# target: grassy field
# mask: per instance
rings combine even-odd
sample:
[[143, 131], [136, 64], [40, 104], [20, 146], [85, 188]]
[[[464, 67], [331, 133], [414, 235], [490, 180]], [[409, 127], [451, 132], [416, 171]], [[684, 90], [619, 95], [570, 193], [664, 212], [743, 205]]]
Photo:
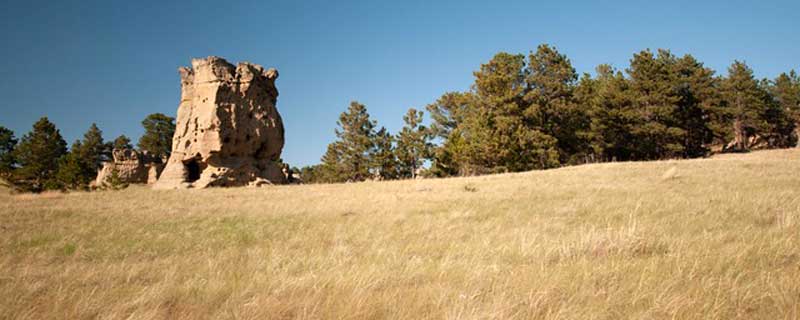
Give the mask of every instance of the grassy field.
[[152, 191], [142, 186], [107, 192], [29, 195], [0, 194], [0, 318], [5, 319], [295, 319], [628, 319], [796, 319], [800, 317], [800, 149], [723, 156], [698, 160], [589, 165], [535, 172], [452, 179], [207, 190]]

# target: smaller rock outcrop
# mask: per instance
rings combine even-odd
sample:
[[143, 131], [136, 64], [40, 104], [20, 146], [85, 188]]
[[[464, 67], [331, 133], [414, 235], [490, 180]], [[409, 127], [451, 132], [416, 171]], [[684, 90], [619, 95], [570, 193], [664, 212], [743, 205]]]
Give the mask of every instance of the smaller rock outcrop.
[[164, 166], [161, 158], [150, 155], [146, 151], [140, 152], [130, 149], [114, 149], [112, 152], [113, 160], [103, 164], [93, 185], [99, 187], [104, 185], [112, 175], [116, 172], [119, 181], [126, 183], [152, 184], [156, 182]]

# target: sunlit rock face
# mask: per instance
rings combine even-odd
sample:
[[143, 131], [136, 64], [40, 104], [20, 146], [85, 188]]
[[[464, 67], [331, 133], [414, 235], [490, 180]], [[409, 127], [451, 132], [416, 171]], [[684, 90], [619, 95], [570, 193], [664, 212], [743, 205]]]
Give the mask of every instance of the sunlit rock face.
[[236, 66], [219, 57], [210, 57], [202, 59], [193, 59], [191, 68], [183, 67], [179, 69], [181, 81], [181, 99], [178, 109], [171, 155], [154, 188], [159, 189], [190, 188], [202, 188], [214, 186], [256, 186], [266, 184], [281, 184], [287, 182], [279, 164], [284, 141], [284, 129], [281, 117], [276, 108], [278, 93], [274, 83], [279, 73], [274, 69], [265, 69], [259, 65], [243, 62]]
[[105, 162], [99, 171], [93, 186], [98, 187], [104, 186], [115, 173], [120, 182], [127, 183], [146, 183], [151, 184], [155, 183], [163, 168], [163, 163], [161, 158], [152, 156], [145, 151], [141, 152], [130, 149], [114, 149], [112, 152], [112, 158], [110, 162]]

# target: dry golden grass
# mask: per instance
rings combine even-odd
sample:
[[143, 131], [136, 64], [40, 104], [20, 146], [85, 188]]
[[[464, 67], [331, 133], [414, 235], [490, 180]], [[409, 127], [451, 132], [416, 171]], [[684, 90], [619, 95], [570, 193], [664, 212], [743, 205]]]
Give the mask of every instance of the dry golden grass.
[[701, 160], [589, 165], [537, 172], [453, 179], [235, 189], [152, 191], [142, 186], [116, 192], [0, 196], [0, 319], [201, 319], [384, 319], [622, 319], [795, 319], [800, 317], [800, 149], [723, 156]]

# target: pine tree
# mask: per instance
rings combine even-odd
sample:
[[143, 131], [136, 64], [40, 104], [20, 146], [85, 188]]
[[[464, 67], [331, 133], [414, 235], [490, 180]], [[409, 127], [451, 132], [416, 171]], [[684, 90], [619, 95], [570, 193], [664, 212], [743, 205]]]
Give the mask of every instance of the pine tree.
[[329, 181], [324, 180], [322, 176], [323, 168], [322, 170], [322, 165], [318, 164], [317, 165], [305, 166], [298, 170], [302, 183], [308, 184], [319, 183], [324, 183]]
[[160, 113], [155, 113], [147, 116], [142, 122], [145, 132], [139, 140], [138, 145], [141, 150], [149, 152], [151, 155], [159, 157], [167, 157], [171, 154], [172, 140], [175, 130], [175, 123], [173, 118]]
[[130, 184], [121, 179], [118, 169], [114, 168], [111, 173], [100, 186], [103, 189], [116, 191], [117, 190], [121, 190], [127, 188]]
[[58, 164], [58, 169], [55, 174], [55, 178], [62, 188], [71, 190], [86, 189], [98, 172], [92, 169], [90, 162], [87, 162], [82, 153], [83, 146], [80, 141], [75, 141], [71, 147], [69, 152], [60, 158]]
[[371, 165], [374, 177], [378, 177], [383, 180], [387, 180], [396, 179], [398, 176], [398, 162], [394, 145], [395, 138], [382, 126], [375, 134], [373, 138], [373, 147], [370, 153]]
[[16, 165], [16, 161], [14, 155], [14, 150], [18, 141], [15, 139], [13, 131], [4, 127], [0, 126], [0, 178], [5, 179], [9, 178]]
[[61, 189], [54, 176], [58, 169], [59, 159], [66, 154], [66, 144], [59, 131], [47, 118], [43, 117], [34, 124], [31, 132], [23, 136], [21, 140], [14, 151], [14, 155], [20, 167], [14, 171], [12, 183], [24, 191], [38, 192], [50, 189]]
[[527, 75], [525, 81], [527, 86], [525, 97], [526, 104], [524, 112], [525, 120], [528, 125], [557, 140], [560, 161], [566, 163], [577, 161], [588, 149], [588, 143], [583, 137], [589, 126], [589, 120], [585, 110], [581, 109], [575, 101], [573, 93], [576, 85], [577, 75], [568, 58], [564, 55], [559, 53], [556, 48], [543, 44], [538, 47], [536, 52], [530, 52]]
[[370, 154], [373, 148], [376, 123], [371, 120], [364, 105], [353, 101], [347, 111], [341, 114], [337, 123], [339, 127], [334, 131], [338, 140], [330, 144], [326, 153], [322, 160], [326, 178], [334, 182], [349, 181], [362, 181], [370, 178], [370, 167], [373, 163], [370, 158]]
[[59, 168], [56, 174], [56, 178], [65, 189], [86, 189], [90, 183], [94, 180], [103, 162], [111, 160], [111, 145], [103, 141], [102, 132], [95, 124], [92, 124], [85, 134], [83, 140], [74, 142], [67, 154], [59, 160]]
[[469, 108], [459, 129], [464, 139], [464, 159], [466, 163], [461, 164], [462, 175], [486, 174], [495, 171], [509, 171], [508, 165], [516, 164], [515, 156], [520, 155], [518, 140], [514, 135], [524, 129], [524, 124], [522, 120], [522, 98], [525, 89], [524, 78], [524, 56], [501, 52], [497, 54], [486, 64], [481, 65], [480, 70], [474, 73], [475, 81], [473, 88], [476, 97], [473, 101], [473, 105]]
[[102, 131], [93, 123], [86, 133], [78, 148], [72, 148], [78, 155], [81, 159], [92, 171], [92, 175], [95, 175], [97, 170], [101, 167], [103, 162], [110, 160], [111, 156], [111, 150], [109, 144], [105, 143], [102, 135]]
[[127, 149], [133, 149], [133, 147], [131, 143], [131, 141], [128, 137], [124, 135], [120, 135], [113, 141], [112, 146], [112, 150], [115, 149], [120, 149], [118, 150]]
[[339, 141], [335, 141], [328, 145], [326, 152], [321, 159], [321, 163], [318, 170], [315, 172], [318, 182], [331, 183], [344, 182], [348, 180], [348, 176], [342, 160], [343, 144]]
[[557, 140], [545, 132], [541, 125], [543, 119], [535, 119], [537, 114], [525, 111], [531, 110], [525, 101], [526, 86], [525, 79], [529, 72], [525, 67], [524, 56], [500, 53], [474, 73], [476, 79], [473, 88], [476, 94], [475, 105], [469, 110], [461, 128], [465, 144], [467, 166], [465, 174], [512, 171], [520, 171], [553, 167], [559, 165]]
[[588, 136], [591, 146], [594, 161], [632, 160], [635, 154], [635, 139], [632, 132], [639, 122], [639, 114], [633, 106], [629, 82], [621, 72], [614, 70], [610, 65], [599, 65], [597, 69], [597, 78], [590, 80], [586, 79], [582, 80], [579, 99], [588, 111], [590, 119], [590, 127]]
[[743, 62], [735, 61], [728, 69], [728, 77], [723, 80], [721, 88], [726, 110], [732, 120], [730, 133], [727, 140], [732, 140], [730, 148], [735, 151], [745, 151], [750, 149], [750, 138], [764, 132], [768, 129], [763, 117], [767, 109], [759, 83], [753, 75], [753, 71]]
[[[584, 148], [582, 151], [584, 158], [582, 163], [589, 163], [597, 161], [598, 154], [601, 154], [603, 149], [596, 144], [597, 139], [596, 132], [592, 130], [592, 123], [597, 114], [595, 99], [598, 89], [599, 81], [595, 79], [588, 73], [584, 73], [577, 82], [573, 92], [573, 98], [578, 109], [582, 111], [584, 115], [586, 123], [584, 124], [585, 128], [579, 133], [577, 133], [578, 137], [583, 140]], [[579, 160], [579, 155], [576, 160]]]
[[470, 109], [474, 107], [474, 95], [471, 93], [450, 92], [445, 94], [436, 101], [426, 107], [433, 121], [429, 128], [433, 139], [440, 139], [441, 145], [432, 147], [431, 158], [431, 172], [435, 175], [441, 177], [458, 175], [461, 168], [466, 162], [464, 152], [465, 143], [462, 134], [461, 126]]
[[793, 117], [791, 108], [783, 105], [781, 99], [771, 93], [775, 91], [773, 82], [765, 79], [759, 82], [760, 93], [765, 106], [764, 114], [762, 116], [766, 128], [762, 134], [769, 148], [783, 148], [796, 146], [797, 138], [795, 134], [795, 122]]
[[397, 155], [400, 165], [400, 176], [407, 178], [416, 178], [417, 172], [422, 166], [425, 159], [430, 157], [432, 146], [430, 142], [430, 134], [428, 129], [422, 123], [424, 113], [411, 107], [403, 118], [405, 124], [401, 131], [397, 137]]
[[776, 102], [779, 108], [783, 110], [784, 114], [793, 121], [794, 129], [794, 133], [790, 134], [789, 140], [797, 140], [800, 133], [800, 109], [800, 78], [796, 72], [793, 70], [787, 74], [788, 73], [783, 73], [776, 78], [770, 87], [770, 91]]
[[676, 126], [685, 132], [682, 144], [683, 153], [681, 157], [688, 158], [705, 156], [709, 150], [707, 146], [713, 142], [714, 134], [712, 122], [713, 113], [718, 110], [721, 100], [718, 91], [719, 84], [713, 70], [704, 67], [703, 64], [690, 55], [686, 55], [677, 60], [673, 66], [675, 78], [674, 90], [679, 99], [677, 103], [678, 107], [675, 113], [677, 120]]
[[658, 50], [658, 55], [646, 50], [634, 55], [627, 73], [630, 75], [630, 88], [633, 99], [633, 105], [639, 116], [639, 125], [635, 126], [632, 133], [636, 142], [634, 159], [650, 160], [681, 157], [686, 151], [683, 144], [687, 135], [686, 129], [682, 128], [679, 113], [679, 105], [680, 97], [676, 94], [677, 84], [677, 78], [675, 65], [677, 58], [666, 50]]

